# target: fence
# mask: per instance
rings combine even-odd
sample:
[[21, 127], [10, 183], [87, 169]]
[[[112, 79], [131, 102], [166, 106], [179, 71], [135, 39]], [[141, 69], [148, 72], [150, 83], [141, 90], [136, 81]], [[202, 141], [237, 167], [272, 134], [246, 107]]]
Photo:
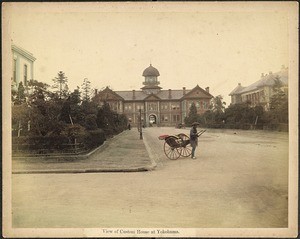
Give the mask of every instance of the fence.
[[97, 130], [93, 131], [89, 131], [84, 134], [77, 137], [68, 137], [64, 135], [54, 136], [30, 136], [12, 137], [12, 152], [13, 156], [24, 155], [53, 155], [60, 154], [58, 155], [71, 154], [80, 154], [86, 152], [103, 144], [106, 139], [104, 132], [101, 130]]
[[201, 127], [210, 128], [229, 129], [233, 129], [252, 130], [262, 130], [281, 131], [288, 132], [289, 128], [289, 125], [287, 124], [259, 124], [253, 125], [255, 124], [239, 123], [234, 124], [218, 123], [213, 123], [211, 124], [201, 124]]
[[52, 147], [48, 144], [37, 145], [33, 144], [21, 143], [22, 144], [17, 143], [13, 143], [15, 144], [12, 144], [12, 150], [13, 156], [24, 155], [53, 155], [60, 154], [58, 155], [64, 154], [62, 155], [75, 154], [80, 154], [85, 152], [88, 150], [83, 143], [66, 144], [62, 144], [58, 147]]

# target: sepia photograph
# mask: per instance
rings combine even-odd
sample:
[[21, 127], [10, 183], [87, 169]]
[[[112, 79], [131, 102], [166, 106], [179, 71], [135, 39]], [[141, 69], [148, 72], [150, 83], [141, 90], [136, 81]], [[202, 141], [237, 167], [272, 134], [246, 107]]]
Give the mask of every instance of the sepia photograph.
[[298, 42], [298, 3], [293, 1], [245, 2], [204, 2], [2, 2], [2, 196], [2, 226], [3, 236], [16, 238], [113, 237], [148, 237], [152, 238], [175, 237], [268, 237], [277, 238], [298, 237], [298, 88], [299, 81]]

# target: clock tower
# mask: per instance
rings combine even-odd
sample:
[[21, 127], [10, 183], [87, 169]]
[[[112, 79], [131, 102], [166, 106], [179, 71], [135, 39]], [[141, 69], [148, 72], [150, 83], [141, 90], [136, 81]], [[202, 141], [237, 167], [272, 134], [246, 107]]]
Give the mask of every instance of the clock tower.
[[145, 78], [143, 83], [144, 87], [140, 88], [147, 94], [157, 94], [162, 88], [159, 86], [157, 86], [161, 83], [157, 79], [160, 75], [159, 71], [150, 64], [150, 66], [143, 71], [143, 75]]

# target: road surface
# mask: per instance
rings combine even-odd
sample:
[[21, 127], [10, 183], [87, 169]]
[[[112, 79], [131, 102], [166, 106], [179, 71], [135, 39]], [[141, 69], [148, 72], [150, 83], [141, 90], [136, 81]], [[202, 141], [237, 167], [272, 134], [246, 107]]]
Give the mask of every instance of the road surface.
[[162, 134], [173, 134], [181, 132], [188, 133], [188, 129], [162, 128], [146, 128], [143, 133], [144, 139], [149, 148], [151, 156], [155, 158], [157, 165], [155, 171], [124, 173], [50, 174], [18, 174], [12, 175], [12, 195], [13, 227], [68, 228], [140, 227], [171, 228], [218, 228], [223, 227], [240, 228], [287, 227], [288, 223], [288, 134], [277, 132], [217, 130], [209, 130], [200, 137], [199, 146], [196, 151], [196, 160], [189, 158], [180, 158], [176, 160], [168, 160], [163, 152], [163, 142], [156, 137]]

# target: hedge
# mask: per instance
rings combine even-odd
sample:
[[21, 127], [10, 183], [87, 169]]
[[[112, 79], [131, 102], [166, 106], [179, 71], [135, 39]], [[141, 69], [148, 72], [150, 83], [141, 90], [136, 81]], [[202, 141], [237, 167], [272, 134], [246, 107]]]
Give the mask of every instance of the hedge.
[[73, 137], [67, 137], [66, 135], [52, 136], [30, 136], [12, 137], [12, 148], [13, 152], [20, 152], [20, 151], [33, 154], [37, 154], [54, 153], [52, 152], [61, 153], [77, 153], [79, 149], [79, 151], [84, 151], [92, 149], [97, 147], [103, 144], [106, 139], [104, 131], [100, 129], [96, 129], [98, 130], [86, 131], [76, 137], [76, 146], [75, 141]]

